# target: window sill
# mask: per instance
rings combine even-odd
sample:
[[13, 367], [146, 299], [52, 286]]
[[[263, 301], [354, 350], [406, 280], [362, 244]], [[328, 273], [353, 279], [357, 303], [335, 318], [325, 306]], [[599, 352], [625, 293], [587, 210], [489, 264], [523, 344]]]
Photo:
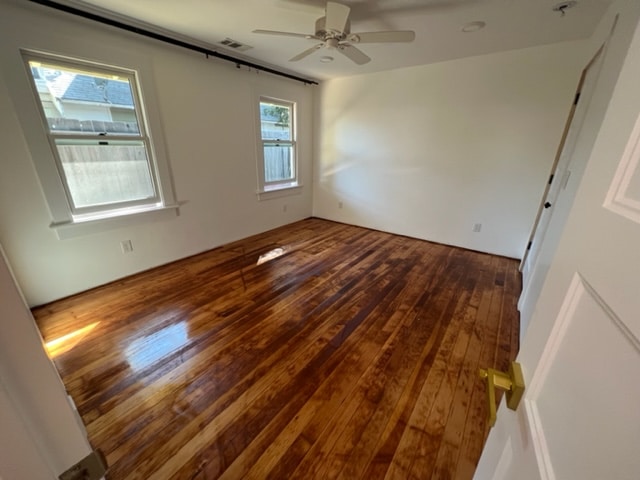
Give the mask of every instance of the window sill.
[[141, 221], [140, 216], [143, 215], [148, 219], [155, 220], [163, 220], [179, 215], [179, 204], [132, 211], [113, 216], [109, 216], [51, 224], [50, 228], [54, 229], [59, 239], [66, 239], [103, 232], [103, 231], [137, 224]]
[[300, 195], [303, 185], [299, 183], [294, 184], [290, 184], [272, 187], [258, 190], [257, 193], [260, 201], [265, 200], [280, 198], [293, 195]]

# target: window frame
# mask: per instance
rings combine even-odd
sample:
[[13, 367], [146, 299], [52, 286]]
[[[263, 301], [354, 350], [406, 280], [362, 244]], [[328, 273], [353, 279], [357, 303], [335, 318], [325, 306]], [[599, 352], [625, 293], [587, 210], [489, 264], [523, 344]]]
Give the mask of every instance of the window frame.
[[[260, 94], [258, 97], [257, 120], [258, 154], [258, 180], [259, 184], [258, 189], [259, 194], [297, 188], [301, 186], [299, 179], [299, 173], [297, 139], [297, 104], [295, 101], [282, 99]], [[262, 124], [261, 107], [263, 103], [267, 103], [288, 108], [290, 112], [290, 123], [291, 140], [269, 139], [264, 139], [262, 135]], [[283, 180], [271, 181], [267, 181], [265, 173], [266, 168], [265, 151], [265, 146], [273, 144], [291, 146], [291, 160], [293, 172], [292, 178]]]
[[[57, 229], [58, 236], [63, 239], [71, 235], [68, 226], [83, 225], [78, 234], [93, 233], [102, 228], [86, 228], [88, 223], [102, 224], [106, 221], [113, 224], [113, 219], [123, 218], [140, 213], [168, 210], [173, 210], [177, 213], [178, 205], [176, 201], [171, 180], [169, 167], [162, 146], [154, 143], [151, 133], [150, 113], [144, 103], [141, 77], [138, 70], [125, 66], [119, 66], [71, 56], [54, 54], [41, 51], [20, 49], [20, 56], [27, 77], [25, 87], [29, 92], [35, 108], [27, 117], [33, 119], [26, 122], [31, 128], [35, 128], [35, 116], [42, 129], [38, 132], [28, 132], [28, 136], [38, 140], [30, 143], [35, 166], [53, 220], [50, 226]], [[116, 75], [129, 81], [139, 134], [107, 134], [108, 141], [141, 142], [144, 147], [154, 196], [139, 200], [132, 200], [75, 208], [66, 179], [59, 152], [55, 143], [55, 139], [105, 141], [105, 137], [95, 133], [66, 133], [58, 134], [51, 131], [37, 88], [36, 81], [31, 70], [30, 61], [56, 65], [110, 76]], [[159, 123], [158, 119], [154, 119], [155, 124]], [[153, 112], [152, 116], [157, 116], [157, 112]]]

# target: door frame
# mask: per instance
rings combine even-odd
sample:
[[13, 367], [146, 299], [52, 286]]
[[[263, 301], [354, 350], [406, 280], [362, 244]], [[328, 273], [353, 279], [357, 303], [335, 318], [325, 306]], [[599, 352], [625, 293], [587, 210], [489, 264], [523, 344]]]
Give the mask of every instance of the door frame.
[[[40, 479], [55, 479], [61, 473], [92, 452], [84, 425], [70, 398], [54, 365], [46, 353], [43, 341], [34, 319], [19, 288], [1, 244], [0, 245], [0, 328], [3, 333], [0, 337], [0, 381], [2, 385], [2, 400], [16, 416], [6, 430], [3, 426], [0, 439], [4, 443], [14, 436], [30, 449], [21, 451], [14, 443], [9, 455], [0, 464], [12, 472], [30, 472], [29, 478]], [[7, 471], [0, 474], [7, 475]]]
[[[620, 16], [616, 15], [612, 18], [610, 26], [602, 33], [602, 41], [595, 44], [593, 53], [581, 73], [574, 100], [579, 94], [583, 101], [573, 101], [554, 160], [549, 178], [553, 182], [547, 182], [520, 266], [523, 283], [518, 305], [521, 317], [521, 325], [520, 342], [524, 339], [535, 306], [556, 248], [559, 236], [570, 209], [586, 165], [587, 149], [581, 157], [583, 161], [576, 161], [576, 148], [591, 149], [581, 135], [586, 122], [589, 118], [589, 113], [593, 99], [601, 79], [602, 70], [607, 62], [607, 53]], [[547, 210], [543, 205], [549, 200], [554, 204]], [[551, 190], [553, 198], [548, 197]]]
[[[548, 200], [548, 196], [554, 183], [561, 181], [558, 177], [558, 169], [561, 159], [565, 154], [565, 148], [567, 145], [567, 140], [572, 127], [574, 127], [575, 114], [580, 100], [582, 96], [584, 85], [590, 70], [602, 54], [605, 48], [606, 41], [600, 47], [582, 71], [574, 96], [574, 100], [570, 109], [556, 153], [550, 171], [549, 177], [540, 201], [538, 208], [522, 259], [519, 268], [522, 272], [529, 257], [532, 251], [532, 246], [535, 240], [544, 240], [544, 232], [542, 232], [542, 238], [537, 239], [536, 234], [538, 233], [543, 214], [546, 209], [545, 205]], [[580, 125], [575, 136], [579, 135]], [[566, 179], [562, 179], [564, 184]], [[570, 158], [571, 152], [568, 152]]]
[[[531, 422], [525, 407], [530, 396], [535, 397], [544, 368], [555, 364], [551, 354], [562, 331], [563, 325], [558, 323], [573, 307], [572, 296], [582, 284], [588, 293], [591, 287], [580, 279], [579, 259], [592, 258], [587, 227], [591, 226], [591, 216], [584, 206], [600, 207], [599, 201], [604, 198], [604, 189], [599, 179], [608, 178], [612, 167], [611, 154], [617, 161], [619, 145], [601, 139], [615, 139], [625, 135], [617, 125], [618, 117], [629, 120], [630, 110], [625, 108], [625, 101], [635, 84], [629, 70], [637, 73], [640, 50], [640, 4], [620, 3], [617, 10], [626, 12], [621, 15], [617, 34], [607, 42], [611, 53], [605, 56], [601, 80], [597, 86], [598, 108], [592, 109], [589, 135], [596, 138], [594, 144], [585, 143], [588, 160], [585, 180], [580, 182], [578, 202], [562, 222], [556, 258], [552, 259], [550, 273], [547, 277], [528, 332], [518, 357], [522, 363], [527, 389], [523, 403], [515, 413], [500, 407], [496, 426], [491, 430], [474, 478], [479, 480], [515, 478], [511, 467], [516, 468], [522, 479], [541, 478], [531, 474], [544, 471], [534, 454], [536, 438], [525, 434]], [[636, 298], [636, 282], [628, 282], [620, 292], [619, 285], [606, 281], [620, 272], [613, 267], [609, 270], [605, 259], [589, 264], [588, 278], [604, 269], [606, 273], [594, 284], [596, 292], [604, 292], [600, 304], [607, 315], [615, 320], [613, 312], [619, 312], [619, 318], [638, 318], [632, 304], [626, 305], [623, 298]], [[617, 234], [614, 238], [621, 242], [625, 235], [619, 235], [625, 227], [623, 219], [611, 218]], [[623, 246], [634, 253], [633, 261], [637, 260], [635, 245], [628, 238]], [[608, 229], [598, 230], [598, 239], [603, 246]], [[637, 95], [633, 95], [634, 114], [637, 115]], [[623, 269], [627, 279], [634, 263]], [[593, 372], [586, 370], [577, 378], [587, 378]], [[622, 328], [616, 328], [625, 336], [630, 337]], [[629, 55], [633, 47], [634, 57]], [[597, 295], [590, 296], [597, 300]]]

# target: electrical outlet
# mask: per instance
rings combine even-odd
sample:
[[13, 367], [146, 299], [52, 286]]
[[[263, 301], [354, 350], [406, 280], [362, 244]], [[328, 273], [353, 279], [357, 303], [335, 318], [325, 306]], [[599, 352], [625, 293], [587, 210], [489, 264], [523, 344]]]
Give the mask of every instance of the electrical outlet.
[[120, 242], [121, 249], [123, 254], [129, 253], [133, 252], [133, 246], [131, 240], [125, 240]]
[[476, 233], [481, 231], [482, 225], [481, 223], [477, 223], [475, 224], [474, 225], [472, 231]]
[[344, 202], [340, 201], [338, 203], [338, 208], [341, 209], [343, 208], [343, 203]]
[[283, 213], [286, 213], [287, 211], [287, 206], [285, 203], [282, 208]]

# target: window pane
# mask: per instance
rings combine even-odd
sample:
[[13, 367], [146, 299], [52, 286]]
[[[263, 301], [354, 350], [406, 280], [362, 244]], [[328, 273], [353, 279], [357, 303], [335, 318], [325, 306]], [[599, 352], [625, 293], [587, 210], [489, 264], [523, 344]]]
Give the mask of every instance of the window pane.
[[264, 155], [265, 183], [287, 180], [291, 180], [295, 179], [293, 159], [293, 148], [291, 145], [271, 144], [264, 144]]
[[45, 114], [50, 132], [55, 133], [85, 133], [89, 134], [104, 133], [140, 135], [140, 130], [138, 124], [130, 79], [116, 75], [109, 75], [71, 67], [34, 61], [29, 61], [30, 70]]
[[57, 139], [56, 143], [70, 195], [76, 208], [91, 207], [102, 205], [153, 199], [156, 195], [144, 143], [137, 141], [102, 142], [87, 140], [77, 140]]
[[262, 139], [292, 140], [292, 135], [290, 122], [291, 118], [291, 107], [265, 102], [260, 102], [261, 128]]

